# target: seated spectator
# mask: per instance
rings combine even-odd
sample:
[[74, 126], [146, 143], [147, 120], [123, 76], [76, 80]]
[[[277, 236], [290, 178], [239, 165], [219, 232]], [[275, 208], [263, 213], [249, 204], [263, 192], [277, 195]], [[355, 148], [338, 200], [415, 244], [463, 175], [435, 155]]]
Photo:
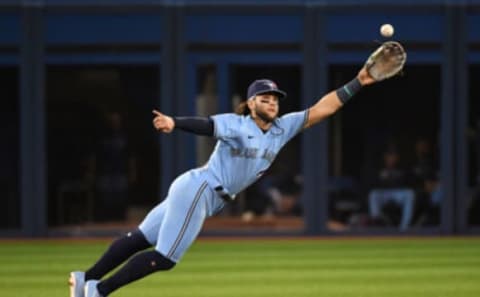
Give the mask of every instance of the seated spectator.
[[302, 209], [300, 203], [300, 197], [302, 190], [302, 181], [300, 176], [296, 175], [296, 176], [288, 174], [288, 175], [279, 176], [276, 180], [272, 187], [268, 191], [270, 195], [273, 205], [274, 214], [279, 216], [292, 215], [298, 216], [302, 214]]
[[399, 155], [396, 150], [390, 149], [385, 152], [383, 156], [383, 165], [379, 172], [373, 187], [368, 196], [369, 208], [369, 215], [374, 220], [382, 220], [382, 208], [389, 203], [393, 203], [401, 207], [401, 218], [399, 227], [401, 231], [405, 231], [409, 227], [413, 214], [415, 198], [415, 193], [409, 186], [406, 172], [399, 168]]
[[438, 225], [440, 222], [440, 210], [443, 199], [444, 192], [437, 173], [433, 172], [427, 173], [424, 179], [423, 186], [424, 199], [422, 199], [422, 203], [418, 203], [417, 206], [419, 208], [420, 216], [417, 224], [422, 225]]
[[245, 212], [248, 216], [271, 215], [279, 216], [294, 215], [301, 215], [300, 197], [302, 188], [301, 183], [301, 177], [289, 174], [277, 175], [267, 174], [261, 178], [258, 182], [254, 184], [248, 192], [246, 203]]
[[437, 166], [433, 153], [431, 144], [429, 140], [425, 138], [419, 138], [415, 143], [415, 148], [414, 146], [415, 154], [415, 158], [414, 163], [412, 167], [412, 173], [414, 178], [417, 185], [423, 188], [423, 183], [426, 178], [431, 175], [431, 173], [435, 171]]
[[414, 220], [416, 225], [430, 225], [438, 223], [438, 210], [440, 202], [438, 200], [441, 190], [437, 172], [437, 163], [433, 152], [431, 142], [426, 138], [422, 137], [417, 139], [414, 147], [415, 153], [415, 157], [412, 169], [413, 184], [416, 194], [415, 213], [415, 218]]
[[274, 176], [268, 173], [263, 176], [254, 184], [246, 191], [245, 204], [245, 209], [243, 210], [245, 217], [256, 216], [261, 216], [267, 214], [271, 214], [273, 211], [272, 199], [269, 190], [274, 187]]

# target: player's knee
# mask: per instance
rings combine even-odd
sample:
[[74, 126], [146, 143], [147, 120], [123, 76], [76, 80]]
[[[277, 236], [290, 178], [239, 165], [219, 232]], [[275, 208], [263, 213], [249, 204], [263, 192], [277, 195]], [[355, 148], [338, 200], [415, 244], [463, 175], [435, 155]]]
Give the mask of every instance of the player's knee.
[[140, 230], [135, 230], [137, 231], [130, 232], [122, 237], [118, 238], [112, 242], [111, 247], [112, 249], [125, 251], [127, 253], [134, 253], [146, 249], [152, 245], [148, 242], [143, 234]]
[[176, 264], [175, 262], [162, 255], [162, 254], [156, 251], [152, 251], [152, 260], [150, 264], [154, 270], [161, 271], [171, 270]]

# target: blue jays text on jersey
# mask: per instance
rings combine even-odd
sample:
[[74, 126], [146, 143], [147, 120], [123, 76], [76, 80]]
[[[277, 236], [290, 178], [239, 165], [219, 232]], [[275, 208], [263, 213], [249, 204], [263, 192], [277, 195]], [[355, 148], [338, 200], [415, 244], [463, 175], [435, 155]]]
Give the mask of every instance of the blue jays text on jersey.
[[[232, 157], [256, 158], [260, 156], [258, 156], [259, 149], [257, 148], [244, 148], [246, 149], [231, 148], [231, 153]], [[271, 162], [275, 159], [275, 153], [266, 149], [264, 149], [264, 151], [261, 155], [260, 157], [267, 160]]]

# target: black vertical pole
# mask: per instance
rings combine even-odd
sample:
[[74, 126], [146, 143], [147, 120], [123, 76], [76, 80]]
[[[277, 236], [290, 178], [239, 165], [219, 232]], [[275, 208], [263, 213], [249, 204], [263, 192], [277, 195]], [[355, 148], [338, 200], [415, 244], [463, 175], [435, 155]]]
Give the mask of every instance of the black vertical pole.
[[455, 10], [451, 7], [446, 7], [446, 24], [450, 24], [446, 28], [445, 37], [443, 43], [443, 55], [441, 89], [441, 118], [440, 123], [441, 129], [440, 138], [441, 176], [441, 180], [444, 192], [444, 197], [441, 207], [441, 229], [443, 233], [450, 234], [454, 232], [455, 198], [455, 185], [453, 177], [455, 170], [454, 162], [455, 148], [454, 143], [456, 139], [454, 135], [455, 93], [455, 51], [456, 33], [455, 26]]
[[468, 54], [467, 21], [467, 15], [464, 6], [455, 7], [456, 11], [456, 23], [451, 27], [454, 27], [456, 40], [455, 44], [456, 48], [455, 62], [456, 68], [454, 72], [456, 80], [455, 84], [457, 87], [455, 96], [457, 105], [456, 116], [456, 128], [455, 126], [457, 148], [455, 158], [456, 169], [455, 173], [456, 179], [456, 190], [455, 194], [457, 207], [456, 208], [456, 230], [462, 233], [466, 232], [468, 228], [467, 223], [468, 218], [469, 180], [468, 171], [469, 173], [468, 143], [467, 134], [469, 122], [469, 114], [468, 110], [469, 100], [467, 91], [469, 87], [468, 78]]
[[[305, 232], [309, 235], [317, 235], [326, 231], [328, 194], [327, 192], [328, 170], [327, 127], [324, 122], [311, 128], [304, 133], [302, 146], [303, 164], [304, 190], [303, 196], [304, 208]], [[305, 18], [305, 32], [303, 70], [304, 98], [302, 103], [305, 108], [310, 106], [315, 103], [326, 90], [326, 85], [325, 68], [326, 62], [324, 59], [320, 60], [319, 56], [325, 57], [326, 50], [326, 43], [321, 34], [322, 23], [324, 19], [317, 9], [313, 7], [307, 7]]]
[[44, 92], [45, 78], [43, 35], [43, 8], [34, 1], [22, 9], [22, 33], [20, 79], [20, 157], [21, 211], [22, 233], [27, 236], [45, 236], [47, 229], [47, 217], [46, 212], [47, 208], [46, 193], [46, 153], [45, 112], [45, 96]]

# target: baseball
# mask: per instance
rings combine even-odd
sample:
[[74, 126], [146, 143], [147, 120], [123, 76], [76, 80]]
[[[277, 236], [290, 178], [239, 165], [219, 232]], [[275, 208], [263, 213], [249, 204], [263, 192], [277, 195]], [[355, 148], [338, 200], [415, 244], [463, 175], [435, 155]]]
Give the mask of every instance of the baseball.
[[392, 25], [390, 24], [383, 24], [380, 29], [380, 32], [383, 37], [389, 37], [393, 36], [394, 32], [394, 29]]

